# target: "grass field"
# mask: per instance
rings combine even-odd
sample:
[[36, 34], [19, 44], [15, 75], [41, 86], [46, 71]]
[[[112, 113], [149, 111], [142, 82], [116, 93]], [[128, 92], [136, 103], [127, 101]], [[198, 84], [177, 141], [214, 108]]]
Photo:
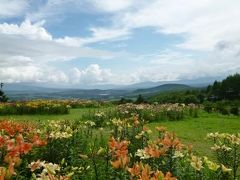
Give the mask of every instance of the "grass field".
[[213, 132], [217, 132], [234, 133], [240, 132], [240, 117], [234, 116], [225, 116], [218, 114], [213, 114], [201, 113], [199, 118], [190, 118], [185, 120], [179, 121], [169, 121], [158, 123], [150, 123], [148, 126], [154, 131], [155, 127], [161, 125], [167, 127], [169, 131], [174, 131], [179, 138], [181, 139], [183, 143], [188, 144], [192, 144], [193, 146], [193, 150], [197, 153], [201, 155], [207, 155], [211, 157], [212, 153], [210, 149], [212, 143], [207, 139], [206, 138], [207, 133]]
[[[201, 155], [207, 155], [211, 157], [212, 155], [210, 148], [211, 144], [209, 140], [206, 140], [207, 133], [212, 132], [219, 132], [236, 133], [240, 131], [240, 117], [234, 116], [225, 116], [218, 114], [214, 114], [200, 113], [200, 116], [197, 118], [190, 118], [180, 121], [169, 121], [150, 123], [147, 126], [155, 132], [155, 127], [160, 125], [167, 127], [169, 131], [175, 132], [177, 136], [181, 139], [183, 143], [188, 144], [193, 144], [193, 150], [197, 153]], [[70, 114], [62, 115], [20, 115], [0, 116], [0, 119], [8, 119], [37, 121], [52, 120], [79, 120], [83, 113], [87, 112], [91, 109], [85, 108], [83, 109], [71, 109]], [[157, 134], [153, 133], [153, 136]]]

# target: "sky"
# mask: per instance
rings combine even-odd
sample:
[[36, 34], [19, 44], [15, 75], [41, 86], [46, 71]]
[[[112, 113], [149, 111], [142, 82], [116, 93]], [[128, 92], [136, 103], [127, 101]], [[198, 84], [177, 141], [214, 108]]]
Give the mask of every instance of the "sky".
[[192, 80], [202, 78], [223, 77], [240, 71], [240, 1], [234, 0], [107, 0], [0, 0], [0, 81], [7, 83], [23, 83], [50, 84], [58, 86], [65, 84], [74, 87], [79, 87], [109, 84], [123, 85], [148, 81], [163, 81]]

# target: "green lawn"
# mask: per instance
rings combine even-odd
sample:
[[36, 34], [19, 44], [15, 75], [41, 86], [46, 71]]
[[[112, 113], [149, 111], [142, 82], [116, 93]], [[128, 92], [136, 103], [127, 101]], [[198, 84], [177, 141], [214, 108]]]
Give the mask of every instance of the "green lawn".
[[[217, 114], [200, 113], [200, 117], [196, 118], [191, 118], [180, 121], [168, 121], [156, 123], [151, 123], [147, 125], [155, 132], [155, 127], [160, 125], [167, 127], [169, 131], [174, 131], [179, 138], [181, 139], [184, 144], [192, 144], [195, 152], [202, 155], [206, 155], [211, 156], [211, 149], [210, 151], [211, 144], [209, 140], [206, 140], [207, 133], [212, 132], [224, 132], [233, 133], [240, 132], [240, 117], [232, 116], [225, 116]], [[84, 112], [87, 112], [91, 109], [86, 108], [82, 109], [71, 109], [70, 114], [62, 115], [20, 115], [0, 116], [0, 119], [6, 119], [27, 120], [39, 121], [50, 120], [77, 120], [81, 117]], [[153, 133], [153, 136], [157, 134]]]
[[212, 156], [212, 154], [210, 148], [212, 144], [209, 139], [206, 139], [206, 137], [207, 133], [212, 132], [220, 132], [235, 133], [240, 132], [240, 117], [232, 116], [225, 116], [217, 114], [213, 114], [201, 113], [199, 118], [192, 118], [180, 121], [169, 121], [158, 123], [150, 123], [148, 126], [154, 131], [155, 127], [160, 125], [168, 128], [168, 130], [175, 132], [178, 137], [180, 138], [183, 143], [187, 144], [191, 144], [193, 145], [193, 149], [197, 154], [204, 155]]

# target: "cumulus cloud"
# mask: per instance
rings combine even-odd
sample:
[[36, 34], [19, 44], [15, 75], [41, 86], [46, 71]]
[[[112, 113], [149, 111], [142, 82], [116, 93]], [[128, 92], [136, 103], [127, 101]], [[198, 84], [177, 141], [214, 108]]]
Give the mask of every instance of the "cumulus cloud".
[[[101, 68], [98, 64], [92, 64], [85, 68], [78, 68], [76, 67], [69, 70], [60, 70], [56, 68], [49, 66], [43, 65], [39, 66], [35, 64], [29, 63], [25, 63], [29, 61], [23, 57], [21, 57], [23, 64], [14, 66], [15, 65], [8, 65], [3, 68], [0, 67], [0, 81], [3, 82], [13, 83], [14, 82], [23, 82], [46, 83], [66, 83], [74, 85], [85, 85], [83, 84], [93, 85], [111, 83], [118, 83], [115, 78], [110, 69], [105, 69]], [[0, 63], [1, 66], [4, 63]]]
[[0, 68], [0, 81], [3, 82], [11, 83], [16, 82], [39, 82], [43, 83], [48, 82], [49, 83], [69, 82], [69, 80], [67, 76], [64, 72], [59, 71], [59, 70], [46, 67], [41, 67], [33, 65], [26, 65], [24, 66], [14, 66], [10, 67]]
[[74, 68], [71, 70], [72, 74], [72, 77], [73, 83], [78, 84], [93, 84], [110, 83], [113, 79], [113, 75], [110, 69], [103, 69], [97, 64], [91, 64], [91, 65], [87, 67], [88, 68], [82, 70], [78, 68]]
[[[204, 56], [200, 56], [196, 59], [196, 54], [187, 52], [168, 50], [162, 51], [155, 54], [148, 55], [145, 56], [144, 61], [151, 62], [138, 70], [136, 77], [139, 77], [139, 81], [167, 81], [165, 80], [171, 81], [183, 79], [195, 79], [205, 77], [209, 77], [226, 76], [233, 73], [240, 72], [240, 61], [238, 55], [235, 53], [239, 50], [240, 46], [236, 46], [234, 42], [233, 45], [228, 45], [228, 47], [223, 50], [215, 49]], [[143, 61], [140, 57], [139, 61]]]
[[72, 84], [77, 85], [90, 85], [95, 86], [93, 85], [110, 84], [114, 84], [119, 85], [130, 84], [134, 83], [139, 82], [144, 79], [139, 79], [139, 75], [141, 74], [137, 74], [141, 71], [132, 72], [127, 74], [125, 73], [117, 73], [108, 68], [105, 68], [101, 67], [97, 64], [91, 64], [85, 68], [78, 68], [76, 67], [71, 69], [69, 73], [69, 79]]
[[44, 66], [48, 67], [48, 63], [54, 61], [64, 61], [82, 57], [95, 57], [102, 58], [111, 57], [113, 54], [109, 52], [97, 50], [80, 46], [78, 47], [73, 47], [63, 43], [59, 43], [57, 39], [54, 39], [50, 33], [42, 26], [44, 22], [39, 22], [32, 24], [28, 19], [19, 25], [15, 24], [10, 24], [6, 23], [0, 24], [0, 49], [1, 47], [0, 56], [0, 80], [9, 82], [16, 81], [34, 81], [32, 80], [39, 81], [47, 80], [55, 82], [59, 80], [67, 81], [67, 76], [60, 72], [58, 73], [49, 69]]
[[10, 24], [6, 23], [0, 24], [0, 33], [2, 34], [11, 35], [15, 35], [22, 36], [29, 39], [36, 40], [47, 40], [51, 41], [52, 39], [51, 33], [50, 35], [47, 31], [47, 30], [42, 27], [44, 25], [44, 21], [36, 22], [38, 23], [33, 24], [27, 19], [19, 25], [15, 24]]

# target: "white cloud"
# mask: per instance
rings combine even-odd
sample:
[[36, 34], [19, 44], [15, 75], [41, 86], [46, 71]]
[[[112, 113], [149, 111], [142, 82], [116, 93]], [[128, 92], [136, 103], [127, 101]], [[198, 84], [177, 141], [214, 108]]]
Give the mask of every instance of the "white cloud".
[[41, 20], [45, 18], [50, 19], [52, 17], [61, 18], [68, 13], [77, 12], [77, 13], [82, 12], [86, 14], [97, 13], [107, 13], [108, 15], [104, 17], [104, 21], [113, 24], [108, 27], [95, 27], [88, 30], [92, 32], [91, 37], [81, 38], [74, 38], [66, 37], [58, 41], [70, 44], [78, 45], [84, 43], [93, 43], [101, 41], [108, 41], [112, 39], [116, 39], [128, 36], [133, 28], [154, 27], [159, 33], [178, 34], [186, 39], [182, 42], [178, 47], [189, 49], [208, 51], [213, 49], [216, 44], [221, 41], [231, 41], [235, 39], [240, 39], [240, 25], [237, 18], [240, 14], [239, 8], [240, 6], [240, 1], [218, 0], [204, 0], [200, 1], [184, 0], [154, 0], [150, 1], [138, 0], [103, 0], [99, 1], [95, 0], [48, 0], [45, 4], [40, 7], [38, 11], [28, 14], [28, 18], [35, 21]]
[[173, 34], [177, 34], [183, 37], [184, 39], [182, 43], [175, 45], [180, 48], [195, 50], [208, 51], [213, 50], [216, 44], [222, 41], [227, 41], [240, 40], [240, 26], [237, 17], [240, 17], [240, 13], [239, 9], [240, 5], [240, 1], [236, 1], [232, 2], [227, 0], [205, 0], [201, 1], [181, 0], [175, 0], [171, 1], [167, 0], [163, 0], [145, 1], [120, 1], [122, 0], [114, 1], [107, 0], [101, 1], [89, 0], [90, 4], [95, 7], [96, 11], [99, 9], [108, 14], [109, 11], [113, 13], [106, 19], [113, 24], [108, 27], [95, 27], [88, 30], [92, 32], [90, 37], [77, 40], [73, 39], [65, 38], [64, 41], [77, 44], [77, 42], [86, 43], [93, 43], [103, 41], [118, 40], [124, 38], [129, 38], [132, 29], [149, 27], [153, 27], [158, 33]]
[[38, 81], [38, 78], [43, 75], [42, 74], [37, 67], [33, 66], [22, 66], [18, 67], [10, 67], [0, 68], [0, 72], [1, 82], [10, 82], [8, 83], [15, 82], [24, 82], [24, 81], [28, 82], [35, 81], [33, 82]]
[[16, 17], [20, 15], [23, 15], [24, 13], [24, 9], [25, 11], [28, 7], [28, 2], [25, 0], [1, 0], [0, 5], [0, 19], [3, 18]]
[[73, 79], [73, 83], [78, 84], [85, 84], [87, 83], [88, 85], [95, 84], [108, 83], [112, 81], [113, 75], [110, 69], [103, 69], [97, 64], [91, 64], [85, 69], [81, 70], [78, 68], [73, 68], [71, 71]]
[[[71, 83], [73, 78], [75, 83], [130, 83], [151, 80], [155, 81], [164, 80], [174, 80], [182, 78], [192, 78], [208, 76], [216, 76], [240, 71], [240, 25], [237, 18], [240, 17], [240, 1], [218, 0], [204, 0], [200, 1], [184, 0], [155, 0], [146, 2], [142, 0], [138, 1], [134, 0], [104, 0], [100, 1], [94, 0], [47, 0], [45, 5], [41, 6], [36, 13], [28, 11], [25, 13], [30, 20], [24, 21], [21, 25], [5, 23], [0, 24], [0, 80], [15, 81], [47, 81], [56, 82], [61, 81]], [[180, 44], [175, 44], [175, 51], [171, 50], [163, 51], [154, 55], [140, 57], [142, 60], [132, 72], [121, 74], [114, 73], [108, 69], [102, 69], [99, 65], [94, 64], [84, 69], [75, 68], [70, 72], [65, 72], [48, 66], [50, 61], [69, 60], [81, 57], [109, 58], [115, 56], [111, 53], [83, 47], [88, 44], [111, 41], [122, 41], [131, 37], [133, 29], [141, 28], [152, 27], [159, 33], [172, 34], [176, 34], [184, 38]], [[95, 13], [104, 14], [104, 22], [109, 22], [110, 26], [95, 26], [89, 28], [90, 36], [86, 37], [71, 37], [67, 36], [55, 39], [44, 27], [44, 21], [38, 21], [46, 18], [48, 20], [52, 17], [60, 18], [67, 13], [77, 12], [80, 11], [86, 13]], [[23, 16], [25, 11], [28, 7], [27, 1], [23, 0], [1, 0], [0, 5], [0, 18]], [[180, 50], [185, 49], [184, 53]], [[130, 55], [126, 58], [131, 59]], [[37, 23], [31, 23], [32, 20]]]
[[[240, 72], [240, 61], [239, 56], [236, 52], [240, 50], [240, 45], [232, 44], [234, 45], [229, 45], [223, 50], [215, 49], [202, 57], [200, 56], [196, 59], [196, 55], [185, 52], [181, 52], [169, 50], [166, 50], [149, 56], [145, 56], [144, 60], [140, 59], [139, 61], [151, 62], [149, 64], [144, 66], [140, 67], [138, 71], [136, 77], [139, 77], [138, 81], [164, 81], [168, 80], [169, 81], [181, 79], [194, 79], [204, 77], [213, 77], [226, 76], [233, 73]], [[140, 64], [143, 62], [137, 62]]]
[[[33, 21], [38, 21], [44, 19], [48, 19], [50, 22], [52, 18], [61, 19], [63, 14], [75, 12], [77, 13], [82, 12], [87, 14], [96, 13], [112, 13], [104, 20], [111, 22], [111, 18], [115, 13], [129, 10], [130, 9], [135, 8], [142, 4], [142, 0], [141, 1], [133, 0], [104, 0], [100, 1], [94, 0], [64, 0], [66, 1], [58, 0], [48, 0], [45, 5], [41, 6], [37, 12], [28, 13], [27, 17]], [[85, 44], [89, 44], [93, 43], [109, 41], [116, 41], [123, 40], [129, 38], [130, 32], [128, 28], [122, 27], [117, 24], [111, 27], [92, 27], [88, 29], [91, 35], [87, 37], [70, 37], [66, 36], [62, 38], [57, 39], [57, 42], [72, 46], [81, 46]], [[68, 10], [71, 9], [71, 11]]]
[[104, 0], [98, 1], [100, 0], [89, 0], [89, 1], [92, 5], [93, 6], [97, 9], [105, 12], [117, 12], [123, 10], [125, 10], [133, 6], [137, 7], [136, 6], [136, 4], [141, 2], [138, 0], [139, 1], [133, 0]]
[[10, 67], [0, 68], [0, 81], [3, 82], [11, 83], [16, 82], [48, 82], [53, 83], [68, 82], [69, 80], [67, 76], [64, 72], [59, 71], [59, 70], [46, 67], [40, 67], [33, 65], [26, 65], [24, 66], [14, 66]]
[[74, 8], [78, 7], [74, 2], [76, 1], [72, 0], [46, 0], [42, 5], [38, 7], [35, 11], [31, 12], [31, 11], [26, 13], [26, 17], [32, 21], [38, 21], [44, 19], [50, 19], [55, 18], [58, 16], [59, 19], [62, 13], [63, 14], [69, 11], [69, 9], [73, 10]]
[[100, 67], [98, 64], [92, 64], [90, 65], [84, 69], [76, 68], [71, 69], [70, 73], [69, 71], [70, 82], [75, 85], [86, 85], [94, 87], [94, 85], [109, 84], [113, 84], [120, 85], [129, 84], [139, 82], [143, 79], [139, 79], [139, 74], [135, 72], [127, 73], [128, 74], [122, 73], [117, 73], [112, 71], [112, 69]]
[[90, 37], [81, 38], [79, 37], [67, 37], [57, 39], [56, 41], [63, 44], [71, 46], [82, 46], [88, 44], [100, 42], [115, 41], [121, 41], [126, 39], [129, 38], [130, 33], [128, 29], [122, 29], [114, 28], [110, 29], [106, 28], [91, 28], [90, 30], [92, 34], [91, 35]]
[[6, 23], [0, 24], [0, 32], [1, 34], [14, 35], [20, 35], [33, 40], [47, 40], [51, 41], [52, 40], [52, 36], [42, 27], [44, 23], [44, 21], [36, 22], [38, 23], [33, 24], [28, 20], [26, 20], [19, 25], [19, 26], [16, 24], [10, 24]]
[[46, 82], [61, 83], [69, 83], [69, 77], [66, 75], [67, 74], [59, 70], [53, 69], [54, 70], [47, 71], [46, 78], [45, 80], [42, 80], [42, 82]]
[[0, 39], [1, 37], [0, 45], [1, 49], [0, 56], [4, 56], [6, 58], [14, 56], [15, 57], [21, 56], [29, 58], [36, 62], [45, 61], [50, 61], [62, 59], [67, 60], [79, 57], [108, 57], [112, 55], [112, 53], [81, 47], [73, 47], [66, 44], [59, 43], [57, 39], [53, 39], [51, 34], [46, 31], [47, 30], [42, 27], [42, 23], [36, 23], [32, 25], [30, 21], [26, 20], [21, 25], [11, 24], [3, 23], [5, 24], [0, 24]]
[[0, 81], [10, 82], [19, 81], [37, 81], [47, 81], [54, 82], [61, 81], [65, 82], [69, 80], [65, 73], [54, 68], [49, 65], [50, 62], [55, 61], [71, 60], [75, 58], [85, 57], [106, 58], [113, 56], [113, 54], [109, 52], [97, 50], [89, 48], [83, 47], [73, 47], [66, 44], [59, 43], [46, 29], [42, 27], [43, 23], [42, 22], [33, 24], [27, 20], [20, 25], [3, 23], [4, 24], [0, 24], [0, 50]]
[[[120, 72], [116, 72], [108, 68], [103, 68], [96, 64], [92, 64], [84, 68], [75, 67], [69, 70], [61, 70], [44, 65], [38, 66], [35, 62], [33, 65], [32, 60], [24, 57], [17, 57], [18, 59], [22, 59], [22, 65], [19, 64], [15, 66], [5, 66], [5, 68], [0, 68], [0, 80], [6, 82], [39, 82], [50, 83], [48, 82], [60, 83], [64, 82], [77, 87], [83, 85], [92, 85], [90, 86], [105, 84], [128, 84], [147, 81], [173, 81], [183, 79], [193, 79], [203, 77], [213, 77], [227, 75], [231, 73], [240, 72], [240, 67], [239, 56], [233, 49], [239, 47], [233, 47], [229, 45], [232, 48], [226, 48], [224, 51], [214, 50], [218, 52], [213, 52], [204, 60], [200, 59], [196, 60], [193, 55], [175, 51], [167, 50], [158, 53], [145, 56], [144, 61], [150, 62], [146, 65], [142, 65], [140, 61], [137, 67], [131, 71], [127, 71], [126, 73]], [[225, 62], [225, 57], [232, 58]]]
[[165, 0], [158, 0], [147, 3], [148, 5], [135, 11], [119, 14], [114, 21], [119, 22], [130, 29], [134, 28], [149, 27], [155, 27], [157, 31], [162, 33], [183, 35], [185, 37], [185, 41], [178, 46], [188, 49], [205, 50], [212, 50], [217, 42], [224, 40], [229, 40], [240, 39], [240, 25], [236, 17], [240, 17], [240, 10], [239, 12], [240, 3], [239, 1], [217, 0], [205, 0], [201, 1], [181, 0], [175, 0], [171, 1]]
[[27, 13], [27, 17], [34, 21], [37, 21], [43, 19], [60, 19], [62, 18], [62, 14], [66, 14], [74, 12], [79, 13], [79, 12], [83, 12], [87, 14], [99, 14], [106, 13], [115, 14], [113, 13], [124, 11], [135, 8], [141, 5], [144, 0], [100, 0], [102, 1], [96, 0], [47, 0], [43, 5], [39, 7], [37, 11]]
[[127, 38], [130, 33], [128, 30], [128, 29], [123, 28], [121, 29], [115, 28], [109, 29], [111, 28], [91, 28], [90, 30], [92, 33], [92, 37], [84, 40], [87, 42], [94, 42], [112, 40], [122, 40]]
[[6, 56], [0, 55], [0, 68], [3, 67], [21, 66], [24, 65], [31, 65], [33, 61], [31, 58], [22, 56]]

